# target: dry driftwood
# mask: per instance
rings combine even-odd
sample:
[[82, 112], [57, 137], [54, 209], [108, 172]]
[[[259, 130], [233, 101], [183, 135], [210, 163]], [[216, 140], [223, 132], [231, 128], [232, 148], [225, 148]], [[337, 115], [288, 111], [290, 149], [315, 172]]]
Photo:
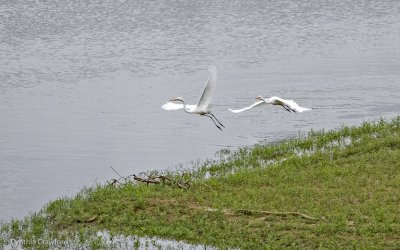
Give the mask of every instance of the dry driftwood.
[[301, 218], [309, 220], [318, 220], [318, 218], [312, 217], [302, 213], [296, 212], [276, 212], [261, 210], [256, 210], [240, 209], [236, 210], [230, 209], [222, 209], [222, 210], [211, 208], [206, 208], [207, 211], [222, 211], [224, 214], [229, 215], [242, 215], [257, 216], [274, 215], [276, 216], [285, 217], [289, 215], [301, 217]]
[[142, 182], [149, 184], [160, 184], [161, 182], [160, 180], [156, 180], [152, 178], [148, 178], [146, 179], [139, 177], [134, 174], [133, 175], [133, 179], [137, 181]]
[[312, 220], [318, 220], [318, 219], [307, 215], [302, 213], [296, 212], [274, 212], [270, 211], [254, 210], [242, 209], [238, 209], [240, 210], [236, 210], [236, 213], [246, 215], [256, 215], [254, 216], [261, 215], [274, 215], [278, 216], [285, 217], [289, 215], [297, 216], [305, 219]]
[[107, 183], [111, 186], [116, 186], [131, 180], [130, 178], [132, 177], [134, 181], [145, 183], [148, 185], [151, 184], [164, 184], [173, 187], [177, 187], [183, 189], [189, 189], [191, 180], [187, 180], [185, 181], [183, 180], [184, 174], [180, 178], [176, 179], [175, 178], [173, 179], [167, 176], [162, 175], [154, 176], [149, 176], [144, 173], [138, 174], [140, 175], [133, 174], [125, 177], [121, 175], [112, 167], [110, 168], [121, 178], [117, 179], [112, 179]]

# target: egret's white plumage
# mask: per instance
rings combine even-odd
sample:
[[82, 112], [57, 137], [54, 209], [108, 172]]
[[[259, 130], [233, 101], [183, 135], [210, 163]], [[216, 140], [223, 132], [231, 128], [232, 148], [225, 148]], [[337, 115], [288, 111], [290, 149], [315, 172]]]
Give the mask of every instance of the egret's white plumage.
[[239, 113], [250, 109], [261, 104], [266, 103], [263, 101], [258, 101], [253, 104], [247, 107], [240, 109], [235, 110], [229, 109], [228, 110], [234, 113]]
[[[209, 117], [212, 120], [216, 127], [222, 130], [220, 126], [224, 127], [224, 125], [218, 121], [218, 119], [212, 114], [211, 105], [212, 98], [214, 94], [216, 86], [217, 74], [216, 66], [212, 65], [209, 68], [210, 76], [206, 84], [202, 94], [198, 101], [197, 105], [187, 105], [182, 97], [177, 97], [162, 105], [161, 107], [166, 110], [175, 110], [182, 109], [186, 112], [192, 114], [197, 114]], [[179, 103], [174, 103], [174, 101], [181, 102]]]
[[288, 111], [291, 112], [302, 112], [307, 111], [312, 109], [308, 108], [302, 107], [292, 100], [288, 100], [278, 97], [274, 96], [267, 99], [265, 99], [261, 96], [257, 96], [256, 100], [257, 100], [255, 103], [247, 107], [240, 109], [232, 110], [234, 109], [227, 109], [230, 111], [234, 113], [239, 113], [245, 111], [262, 104], [280, 105]]
[[[183, 103], [175, 103], [170, 101], [166, 103], [161, 106], [163, 109], [168, 110], [176, 110], [183, 109], [184, 107]], [[195, 105], [186, 105], [186, 108], [192, 110], [197, 106]]]

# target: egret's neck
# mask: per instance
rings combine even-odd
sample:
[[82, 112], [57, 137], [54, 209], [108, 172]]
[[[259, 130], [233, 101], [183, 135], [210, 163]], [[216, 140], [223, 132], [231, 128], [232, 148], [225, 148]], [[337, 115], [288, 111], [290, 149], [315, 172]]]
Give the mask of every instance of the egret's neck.
[[184, 100], [180, 100], [181, 103], [182, 101], [183, 106], [183, 110], [188, 113], [190, 113], [188, 109], [187, 108], [186, 104]]
[[269, 97], [268, 99], [262, 98], [262, 99], [266, 104], [270, 104], [271, 103], [271, 99]]
[[262, 98], [257, 98], [258, 101], [262, 101], [263, 102], [268, 103], [266, 99], [261, 97]]

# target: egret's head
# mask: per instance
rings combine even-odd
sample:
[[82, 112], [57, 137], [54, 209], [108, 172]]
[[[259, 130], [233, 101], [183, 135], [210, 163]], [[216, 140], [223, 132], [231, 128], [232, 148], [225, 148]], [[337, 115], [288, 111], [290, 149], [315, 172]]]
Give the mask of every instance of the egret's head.
[[183, 98], [181, 97], [176, 97], [170, 100], [171, 101], [175, 101], [184, 102]]
[[256, 97], [256, 101], [257, 100], [263, 101], [265, 99], [260, 95]]

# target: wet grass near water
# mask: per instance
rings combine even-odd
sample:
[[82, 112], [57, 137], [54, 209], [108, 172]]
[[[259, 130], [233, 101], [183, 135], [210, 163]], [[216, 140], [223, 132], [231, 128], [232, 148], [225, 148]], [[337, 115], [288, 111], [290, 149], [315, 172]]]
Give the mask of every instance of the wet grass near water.
[[[9, 245], [12, 240], [22, 240], [26, 248], [39, 249], [86, 246], [91, 249], [112, 248], [97, 232], [106, 230], [110, 236], [147, 236], [184, 241], [193, 244], [207, 245], [216, 248], [265, 249], [290, 247], [295, 248], [353, 248], [400, 249], [400, 116], [390, 121], [381, 120], [352, 127], [344, 127], [330, 131], [311, 131], [306, 135], [273, 144], [248, 147], [233, 151], [222, 149], [220, 161], [209, 161], [186, 170], [165, 172], [150, 172], [149, 176], [163, 175], [173, 180], [184, 179], [190, 184], [187, 189], [165, 184], [149, 185], [128, 179], [111, 185], [106, 184], [84, 189], [72, 198], [61, 198], [47, 204], [42, 210], [23, 219], [2, 223], [0, 231], [0, 246]], [[52, 240], [59, 240], [57, 246], [48, 243]]]

